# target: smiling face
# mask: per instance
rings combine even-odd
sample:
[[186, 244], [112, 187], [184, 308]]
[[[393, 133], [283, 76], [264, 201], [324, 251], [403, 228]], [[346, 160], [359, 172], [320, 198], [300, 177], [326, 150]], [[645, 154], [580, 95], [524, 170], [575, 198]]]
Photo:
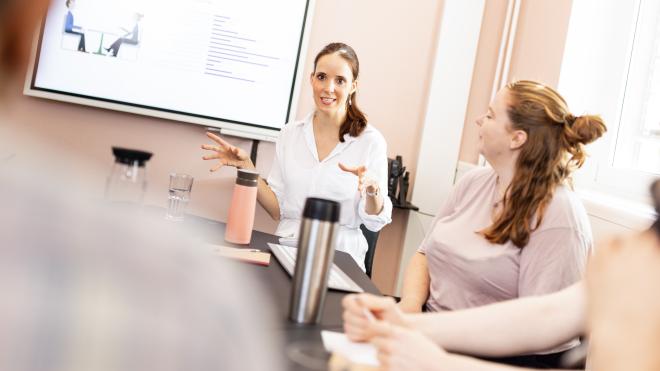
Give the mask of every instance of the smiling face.
[[479, 127], [479, 151], [486, 159], [491, 164], [512, 158], [526, 140], [527, 134], [521, 130], [514, 130], [507, 111], [510, 100], [509, 91], [505, 88], [497, 93], [488, 109], [487, 113], [479, 117], [476, 122]]
[[349, 63], [337, 53], [332, 53], [322, 56], [317, 62], [315, 71], [311, 76], [311, 81], [315, 105], [318, 111], [331, 115], [339, 114], [346, 111], [348, 97], [357, 90], [357, 80], [354, 80], [352, 71]]

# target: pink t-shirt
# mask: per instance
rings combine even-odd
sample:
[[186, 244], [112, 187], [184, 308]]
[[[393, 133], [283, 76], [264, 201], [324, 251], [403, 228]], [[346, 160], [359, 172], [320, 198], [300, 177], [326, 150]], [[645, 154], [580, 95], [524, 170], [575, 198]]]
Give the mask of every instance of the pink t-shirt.
[[430, 230], [418, 251], [426, 255], [430, 277], [430, 294], [426, 304], [429, 311], [453, 310], [474, 307], [521, 297], [545, 294], [558, 291], [580, 280], [593, 244], [591, 229], [586, 212], [577, 196], [565, 186], [557, 186], [552, 200], [546, 209], [542, 222], [538, 229], [532, 232], [528, 244], [521, 250], [510, 241], [502, 245], [490, 243], [478, 232], [491, 225], [495, 204], [499, 199], [496, 183], [497, 174], [490, 168], [481, 168], [469, 172], [461, 179], [439, 210]]

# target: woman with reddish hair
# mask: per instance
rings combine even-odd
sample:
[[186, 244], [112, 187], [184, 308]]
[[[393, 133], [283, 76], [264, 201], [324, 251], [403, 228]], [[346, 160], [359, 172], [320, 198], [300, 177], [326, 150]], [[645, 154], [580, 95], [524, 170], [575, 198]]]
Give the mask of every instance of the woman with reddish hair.
[[[499, 91], [485, 114], [476, 121], [479, 128], [479, 150], [491, 166], [471, 171], [462, 178], [440, 208], [425, 239], [410, 262], [405, 275], [400, 306], [406, 312], [459, 310], [522, 297], [546, 294], [562, 290], [581, 279], [592, 244], [592, 234], [586, 212], [570, 186], [570, 175], [573, 169], [581, 166], [585, 160], [584, 145], [600, 137], [607, 130], [599, 116], [586, 115], [577, 117], [571, 114], [564, 100], [554, 89], [533, 81], [516, 81]], [[530, 356], [526, 361], [554, 364], [558, 354], [546, 354], [541, 356]], [[577, 339], [547, 352], [556, 353], [569, 349], [577, 344]]]
[[[349, 253], [364, 271], [367, 242], [359, 227], [363, 223], [369, 230], [377, 231], [391, 221], [392, 204], [388, 197], [383, 197], [387, 192], [387, 156], [385, 139], [377, 129], [367, 123], [366, 115], [358, 108], [356, 97], [358, 85], [359, 63], [356, 53], [350, 46], [342, 43], [331, 43], [323, 48], [314, 59], [314, 69], [310, 77], [315, 106], [315, 110], [302, 120], [291, 122], [284, 126], [276, 143], [275, 158], [267, 181], [259, 179], [257, 199], [273, 219], [280, 221], [275, 234], [294, 241], [297, 237], [304, 204], [307, 197], [320, 197], [338, 201], [341, 205], [340, 226], [336, 244], [337, 249]], [[230, 144], [215, 134], [206, 133], [217, 144], [201, 146], [213, 153], [202, 158], [206, 160], [218, 159], [219, 163], [210, 170], [215, 171], [224, 165], [240, 168], [254, 169], [254, 165], [245, 151]]]

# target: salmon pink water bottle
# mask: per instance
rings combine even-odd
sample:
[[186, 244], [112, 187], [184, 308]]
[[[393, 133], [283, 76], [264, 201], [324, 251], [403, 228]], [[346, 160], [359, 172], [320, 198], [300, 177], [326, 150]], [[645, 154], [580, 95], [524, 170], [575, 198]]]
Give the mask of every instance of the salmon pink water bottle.
[[238, 169], [236, 183], [234, 188], [226, 228], [225, 241], [238, 244], [249, 244], [251, 237], [254, 222], [257, 192], [257, 183], [260, 175], [255, 171], [242, 169]]

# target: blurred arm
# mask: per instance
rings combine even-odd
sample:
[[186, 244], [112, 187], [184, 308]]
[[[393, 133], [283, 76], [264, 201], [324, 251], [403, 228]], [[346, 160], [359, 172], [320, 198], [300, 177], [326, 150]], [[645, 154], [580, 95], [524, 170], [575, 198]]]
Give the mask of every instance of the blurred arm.
[[554, 294], [519, 299], [466, 310], [428, 314], [408, 315], [411, 324], [441, 346], [453, 352], [495, 357], [516, 355], [546, 350], [563, 343], [583, 333], [585, 326], [586, 299], [584, 283], [578, 283]]
[[422, 307], [425, 303], [429, 295], [430, 280], [426, 256], [420, 252], [416, 252], [411, 259], [406, 270], [403, 283], [402, 296], [399, 306], [404, 312], [411, 313], [421, 312]]

